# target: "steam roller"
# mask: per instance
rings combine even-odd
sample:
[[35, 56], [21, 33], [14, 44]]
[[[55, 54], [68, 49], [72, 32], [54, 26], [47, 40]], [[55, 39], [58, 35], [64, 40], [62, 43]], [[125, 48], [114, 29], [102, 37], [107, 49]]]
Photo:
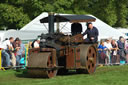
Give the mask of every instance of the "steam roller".
[[[48, 17], [43, 18], [39, 21], [42, 23], [48, 23], [49, 25], [49, 30], [47, 34], [43, 34], [43, 32], [40, 36], [40, 48], [35, 48], [29, 49], [29, 54], [27, 70], [28, 68], [28, 74], [32, 77], [37, 77], [50, 78], [54, 77], [58, 74], [63, 74], [68, 73], [69, 70], [76, 70], [76, 72], [81, 73], [87, 73], [91, 74], [95, 72], [97, 64], [97, 42], [93, 43], [94, 42], [88, 42], [88, 43], [84, 41], [83, 36], [81, 33], [82, 31], [82, 27], [80, 23], [78, 22], [92, 22], [96, 20], [95, 18], [89, 16], [77, 15], [65, 15], [67, 16], [61, 15], [54, 15], [54, 13], [49, 13]], [[70, 22], [72, 23], [71, 30], [71, 34], [69, 35], [65, 35], [64, 33], [58, 32], [54, 32], [54, 23], [57, 22]]]

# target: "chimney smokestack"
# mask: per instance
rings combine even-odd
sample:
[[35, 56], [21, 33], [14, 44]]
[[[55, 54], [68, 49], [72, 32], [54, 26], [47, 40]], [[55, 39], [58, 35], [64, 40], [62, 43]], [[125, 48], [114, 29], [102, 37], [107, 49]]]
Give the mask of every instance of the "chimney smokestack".
[[49, 29], [49, 34], [54, 34], [54, 13], [52, 12], [50, 12], [48, 17]]

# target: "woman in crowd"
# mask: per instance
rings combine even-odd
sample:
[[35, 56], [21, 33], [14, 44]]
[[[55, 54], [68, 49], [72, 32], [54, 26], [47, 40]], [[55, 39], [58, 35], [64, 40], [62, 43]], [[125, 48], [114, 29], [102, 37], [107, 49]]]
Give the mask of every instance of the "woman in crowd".
[[14, 52], [14, 56], [16, 57], [13, 57], [13, 66], [16, 66], [16, 61], [17, 57], [16, 59], [17, 53], [16, 55], [17, 52], [20, 48], [19, 40], [21, 40], [17, 37], [13, 43], [12, 46], [13, 44]]
[[23, 56], [24, 58], [25, 52], [25, 48], [24, 43], [23, 45], [20, 39], [19, 40], [19, 49], [17, 49], [16, 56], [16, 65], [19, 66], [20, 66], [20, 61]]
[[105, 64], [106, 54], [107, 47], [104, 45], [104, 41], [101, 41], [99, 46], [98, 47], [99, 59], [99, 64]]
[[126, 64], [128, 64], [128, 40], [127, 39], [125, 43], [125, 47], [126, 59]]
[[118, 46], [115, 40], [112, 40], [111, 45], [112, 43], [112, 51], [111, 55], [112, 53], [111, 58], [111, 63], [114, 64], [119, 64], [120, 62], [120, 58], [118, 54], [117, 55]]
[[25, 54], [25, 46], [22, 44], [20, 39], [18, 38], [17, 37], [13, 43], [13, 47], [15, 48], [15, 53], [16, 59], [15, 63], [16, 61], [16, 66], [20, 66], [20, 59], [23, 57], [21, 56]]

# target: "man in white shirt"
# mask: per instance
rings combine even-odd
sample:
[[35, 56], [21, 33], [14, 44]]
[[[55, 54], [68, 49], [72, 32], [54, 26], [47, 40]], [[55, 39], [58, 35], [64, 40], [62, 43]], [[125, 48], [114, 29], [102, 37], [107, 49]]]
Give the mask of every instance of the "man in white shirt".
[[107, 49], [106, 54], [107, 58], [105, 60], [105, 64], [110, 64], [110, 58], [112, 47], [110, 39], [107, 39], [105, 43], [103, 44], [107, 47], [108, 51]]
[[9, 40], [7, 40], [2, 43], [2, 48], [1, 46], [2, 50], [2, 65], [4, 60], [5, 62], [7, 67], [10, 67], [10, 54], [8, 52], [9, 50], [13, 50], [12, 43], [14, 40], [14, 38], [12, 37], [10, 37]]
[[34, 43], [34, 48], [39, 48], [40, 40], [41, 39], [37, 39]]

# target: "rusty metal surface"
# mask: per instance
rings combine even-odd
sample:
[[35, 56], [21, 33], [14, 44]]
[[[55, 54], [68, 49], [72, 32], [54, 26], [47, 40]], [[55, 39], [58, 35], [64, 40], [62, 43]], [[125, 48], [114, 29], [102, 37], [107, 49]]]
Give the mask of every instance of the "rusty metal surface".
[[76, 68], [80, 68], [81, 67], [80, 58], [80, 47], [78, 47], [74, 50], [76, 50], [75, 53], [76, 51], [75, 55], [76, 53]]
[[78, 35], [70, 36], [65, 36], [60, 38], [59, 40], [62, 42], [66, 42], [69, 43], [67, 42], [74, 43], [81, 43], [85, 40], [83, 40], [83, 35], [81, 34], [76, 34]]
[[29, 54], [34, 53], [32, 52], [37, 53], [40, 51], [40, 48], [32, 48], [30, 49], [29, 50]]
[[80, 47], [78, 46], [72, 46], [66, 49], [67, 54], [66, 59], [66, 68], [69, 69], [76, 69], [81, 67], [80, 58]]
[[47, 61], [48, 57], [49, 55], [50, 57], [50, 53], [31, 53], [31, 54], [28, 60], [28, 67], [42, 67], [46, 68], [47, 67], [47, 63], [48, 59]]
[[78, 34], [74, 36], [72, 36], [70, 41], [73, 43], [81, 43], [85, 40], [83, 40], [83, 35], [82, 34]]
[[74, 51], [73, 47], [68, 47], [70, 48], [66, 48], [66, 68], [69, 69], [73, 69], [75, 66], [75, 62]]

